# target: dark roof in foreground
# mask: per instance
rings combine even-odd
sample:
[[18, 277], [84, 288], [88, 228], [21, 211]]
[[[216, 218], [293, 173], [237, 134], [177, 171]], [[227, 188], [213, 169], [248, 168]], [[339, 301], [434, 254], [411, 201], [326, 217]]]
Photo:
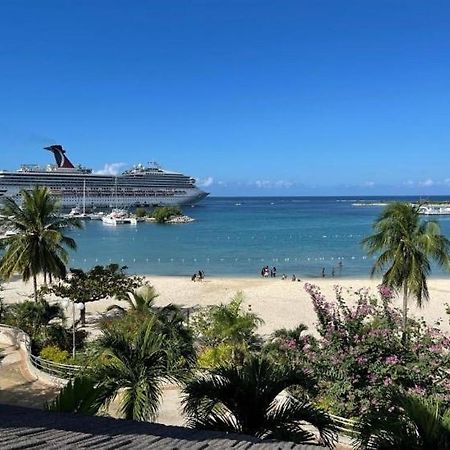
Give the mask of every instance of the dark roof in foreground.
[[0, 446], [1, 450], [26, 449], [131, 449], [135, 450], [146, 449], [214, 449], [220, 450], [229, 448], [238, 449], [273, 450], [278, 449], [317, 450], [323, 447], [296, 444], [287, 442], [273, 442], [263, 441], [249, 436], [216, 432], [195, 430], [187, 428], [150, 423], [136, 422], [104, 417], [93, 417], [64, 413], [56, 413], [33, 409], [0, 404]]

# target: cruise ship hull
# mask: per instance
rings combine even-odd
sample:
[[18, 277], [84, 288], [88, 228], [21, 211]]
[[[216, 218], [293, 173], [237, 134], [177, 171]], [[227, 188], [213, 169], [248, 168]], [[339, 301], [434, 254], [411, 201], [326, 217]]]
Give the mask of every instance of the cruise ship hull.
[[87, 209], [106, 208], [128, 208], [140, 206], [147, 207], [166, 205], [188, 205], [193, 204], [205, 198], [208, 194], [197, 187], [194, 179], [181, 173], [166, 171], [156, 165], [146, 167], [139, 165], [118, 175], [106, 175], [93, 173], [90, 169], [73, 165], [67, 157], [66, 152], [61, 145], [53, 145], [44, 148], [54, 154], [56, 165], [50, 165], [45, 169], [35, 165], [24, 165], [17, 172], [0, 171], [0, 198], [9, 197], [18, 200], [22, 189], [29, 190], [36, 186], [46, 186], [59, 201], [62, 208], [73, 208], [82, 206]]
[[119, 182], [115, 185], [108, 188], [92, 185], [88, 177], [77, 181], [71, 180], [71, 184], [78, 184], [78, 186], [67, 187], [63, 186], [55, 186], [54, 182], [43, 180], [35, 180], [29, 183], [11, 184], [6, 174], [0, 173], [0, 198], [9, 197], [18, 200], [22, 189], [31, 189], [34, 185], [47, 186], [55, 197], [57, 197], [62, 208], [68, 209], [84, 205], [88, 209], [120, 207], [118, 208], [149, 207], [167, 205], [176, 205], [181, 206], [194, 204], [205, 198], [208, 194], [195, 187], [177, 188], [147, 188], [144, 193], [141, 189], [135, 189], [123, 185]]

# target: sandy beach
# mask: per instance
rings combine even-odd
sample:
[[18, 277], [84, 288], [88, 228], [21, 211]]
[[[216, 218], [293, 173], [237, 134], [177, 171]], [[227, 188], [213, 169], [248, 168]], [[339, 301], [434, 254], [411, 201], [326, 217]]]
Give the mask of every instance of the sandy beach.
[[[245, 299], [244, 305], [259, 315], [265, 321], [258, 331], [262, 334], [268, 334], [280, 327], [293, 327], [300, 323], [304, 323], [313, 331], [316, 318], [310, 299], [304, 289], [305, 281], [319, 286], [328, 299], [334, 298], [333, 286], [337, 284], [346, 289], [355, 290], [366, 287], [376, 292], [376, 286], [380, 283], [379, 279], [366, 279], [328, 278], [302, 279], [301, 282], [288, 280], [265, 278], [207, 278], [201, 282], [192, 282], [189, 277], [147, 276], [148, 280], [153, 284], [159, 294], [155, 304], [161, 306], [173, 303], [189, 308], [227, 302], [237, 291], [243, 291]], [[430, 301], [421, 309], [416, 308], [412, 300], [409, 315], [417, 317], [423, 316], [430, 325], [440, 322], [440, 329], [450, 332], [449, 317], [445, 312], [446, 303], [450, 303], [450, 279], [429, 279]], [[14, 280], [4, 283], [2, 295], [6, 304], [25, 300], [32, 292], [32, 282], [26, 284], [19, 280]], [[87, 304], [87, 316], [106, 311], [106, 307], [117, 302], [108, 299]], [[395, 304], [400, 307], [402, 300], [396, 299]]]

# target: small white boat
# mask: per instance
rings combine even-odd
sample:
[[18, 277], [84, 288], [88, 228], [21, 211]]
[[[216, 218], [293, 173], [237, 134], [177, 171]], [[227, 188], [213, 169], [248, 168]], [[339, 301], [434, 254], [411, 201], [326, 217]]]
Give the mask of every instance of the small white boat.
[[418, 212], [422, 215], [450, 215], [450, 205], [444, 204], [431, 204], [427, 205], [424, 205], [420, 206]]
[[111, 213], [107, 215], [102, 216], [101, 221], [102, 219], [103, 224], [115, 226], [120, 224], [124, 224], [137, 225], [137, 220], [135, 217], [131, 217], [126, 210], [117, 209], [113, 209]]
[[80, 208], [76, 207], [74, 209], [73, 207], [67, 216], [68, 218], [85, 219], [90, 219], [90, 216], [84, 212], [82, 212], [81, 213]]

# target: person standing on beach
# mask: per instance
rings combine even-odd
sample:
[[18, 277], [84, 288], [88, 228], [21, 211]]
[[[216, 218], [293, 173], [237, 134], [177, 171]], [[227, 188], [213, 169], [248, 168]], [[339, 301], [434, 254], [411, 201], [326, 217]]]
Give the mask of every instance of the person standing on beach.
[[321, 273], [322, 277], [325, 277], [325, 269], [323, 266]]
[[273, 276], [274, 277], [276, 277], [276, 272], [277, 270], [275, 266], [274, 266], [272, 270]]

